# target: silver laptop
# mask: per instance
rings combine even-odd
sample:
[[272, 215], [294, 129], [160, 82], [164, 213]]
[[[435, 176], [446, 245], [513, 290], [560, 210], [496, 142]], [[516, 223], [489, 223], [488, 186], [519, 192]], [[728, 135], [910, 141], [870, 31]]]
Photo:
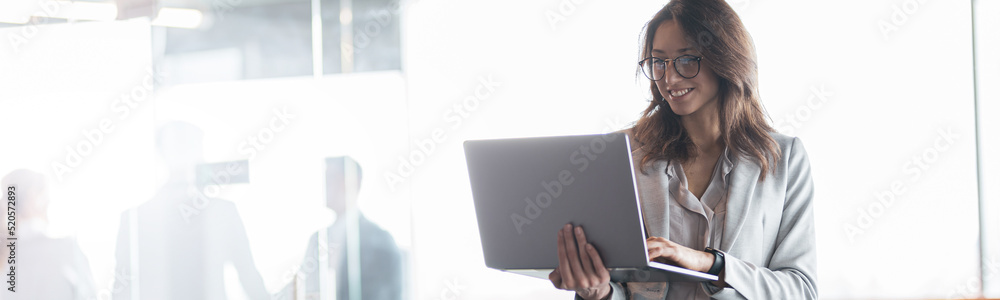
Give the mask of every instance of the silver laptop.
[[567, 223], [583, 227], [589, 240], [598, 250], [606, 267], [610, 268], [612, 280], [617, 282], [666, 281], [715, 281], [717, 276], [648, 260], [646, 238], [635, 179], [628, 136], [623, 133], [593, 135], [504, 139], [465, 141], [464, 148], [486, 266], [491, 268], [545, 279], [558, 264], [557, 247], [557, 232]]

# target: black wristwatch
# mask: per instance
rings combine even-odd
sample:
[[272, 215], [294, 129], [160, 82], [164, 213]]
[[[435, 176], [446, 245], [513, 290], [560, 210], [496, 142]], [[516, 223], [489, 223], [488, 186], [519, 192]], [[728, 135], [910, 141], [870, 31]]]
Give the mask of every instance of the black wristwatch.
[[716, 249], [708, 247], [704, 251], [714, 254], [715, 258], [714, 262], [710, 268], [707, 273], [718, 276], [724, 268], [725, 263], [724, 258], [724, 253]]

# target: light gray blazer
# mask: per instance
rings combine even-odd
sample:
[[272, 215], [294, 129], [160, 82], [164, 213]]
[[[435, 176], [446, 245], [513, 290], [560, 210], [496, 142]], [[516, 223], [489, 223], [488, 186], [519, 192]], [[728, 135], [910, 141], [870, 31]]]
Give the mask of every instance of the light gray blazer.
[[[761, 171], [759, 165], [734, 153], [734, 167], [730, 174], [729, 194], [725, 224], [720, 250], [725, 253], [725, 280], [732, 287], [720, 290], [702, 285], [712, 297], [718, 299], [814, 299], [818, 297], [816, 285], [816, 246], [812, 203], [813, 188], [808, 157], [800, 139], [772, 132], [780, 150], [780, 159], [777, 163], [775, 173], [768, 174], [762, 182], [757, 181]], [[654, 162], [647, 166], [646, 174], [639, 173], [639, 165], [646, 152], [632, 139], [632, 153], [648, 236], [669, 238], [669, 205], [663, 205], [668, 198], [668, 178], [664, 172], [666, 161]], [[624, 287], [619, 283], [612, 283], [614, 299], [625, 299]]]

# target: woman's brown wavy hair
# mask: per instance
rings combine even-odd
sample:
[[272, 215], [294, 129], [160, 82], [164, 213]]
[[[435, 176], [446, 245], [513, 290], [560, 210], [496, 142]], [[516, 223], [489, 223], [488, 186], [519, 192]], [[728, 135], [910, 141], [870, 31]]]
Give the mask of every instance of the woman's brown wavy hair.
[[[763, 180], [779, 157], [778, 145], [769, 133], [774, 131], [767, 121], [757, 88], [758, 74], [754, 45], [749, 34], [733, 9], [724, 0], [671, 0], [646, 24], [640, 60], [651, 56], [653, 38], [658, 27], [665, 21], [676, 19], [689, 43], [698, 50], [714, 71], [719, 81], [719, 116], [722, 141], [730, 150], [757, 163], [762, 168], [759, 180]], [[643, 173], [648, 162], [675, 159], [686, 162], [692, 158], [695, 146], [680, 122], [680, 117], [673, 112], [657, 88], [655, 82], [649, 81], [652, 100], [632, 129], [630, 134], [647, 151], [641, 162]]]

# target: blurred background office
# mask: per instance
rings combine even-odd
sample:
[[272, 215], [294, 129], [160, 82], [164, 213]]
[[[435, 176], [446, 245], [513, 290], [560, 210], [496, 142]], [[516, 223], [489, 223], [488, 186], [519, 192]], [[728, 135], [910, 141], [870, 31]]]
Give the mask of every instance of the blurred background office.
[[80, 300], [93, 298], [95, 292], [91, 269], [88, 260], [73, 237], [52, 237], [45, 234], [49, 225], [46, 213], [50, 201], [49, 196], [48, 180], [44, 174], [25, 169], [19, 169], [6, 174], [1, 181], [8, 195], [14, 194], [19, 201], [18, 217], [21, 229], [13, 236], [9, 230], [4, 234], [5, 255], [15, 250], [19, 254], [13, 257], [8, 256], [3, 265], [7, 280], [13, 273], [24, 279], [13, 293], [5, 293], [2, 299], [67, 299]]
[[[484, 267], [461, 145], [467, 139], [595, 133], [622, 129], [635, 120], [648, 101], [648, 85], [635, 73], [641, 27], [666, 1], [559, 0], [528, 1], [442, 0], [4, 0], [0, 8], [0, 175], [26, 168], [48, 177], [48, 206], [34, 214], [48, 220], [36, 235], [68, 241], [81, 252], [72, 269], [90, 272], [93, 299], [111, 299], [122, 292], [152, 300], [141, 272], [157, 267], [141, 258], [116, 255], [117, 249], [141, 252], [154, 243], [137, 232], [123, 244], [122, 235], [131, 235], [127, 213], [156, 199], [171, 183], [175, 166], [158, 151], [158, 129], [179, 122], [199, 129], [201, 143], [179, 141], [174, 149], [202, 149], [186, 172], [201, 172], [203, 181], [194, 180], [195, 191], [231, 205], [246, 238], [234, 233], [200, 245], [203, 254], [226, 249], [220, 267], [195, 270], [191, 278], [214, 276], [220, 281], [211, 298], [308, 297], [308, 258], [319, 253], [322, 231], [337, 227], [341, 215], [329, 207], [331, 158], [348, 157], [365, 171], [354, 197], [356, 213], [394, 244], [401, 276], [396, 284], [402, 299], [546, 299], [572, 296], [545, 281], [496, 271]], [[777, 131], [803, 138], [814, 169], [820, 295], [827, 299], [920, 299], [1000, 297], [1000, 119], [1000, 53], [1000, 0], [942, 1], [902, 0], [795, 1], [791, 0], [729, 0], [753, 36], [757, 49], [762, 99]], [[158, 216], [211, 215], [210, 202], [192, 197], [155, 211]], [[327, 261], [331, 276], [359, 282], [347, 298], [365, 299], [364, 271], [339, 273], [340, 262]], [[316, 296], [331, 299], [344, 288], [331, 278]], [[29, 236], [27, 207], [18, 207], [19, 236]], [[346, 255], [347, 271], [364, 269], [363, 256]], [[166, 243], [164, 257], [197, 249]], [[17, 286], [26, 287], [39, 278], [27, 271], [17, 276]], [[43, 272], [25, 260], [18, 268]]]

